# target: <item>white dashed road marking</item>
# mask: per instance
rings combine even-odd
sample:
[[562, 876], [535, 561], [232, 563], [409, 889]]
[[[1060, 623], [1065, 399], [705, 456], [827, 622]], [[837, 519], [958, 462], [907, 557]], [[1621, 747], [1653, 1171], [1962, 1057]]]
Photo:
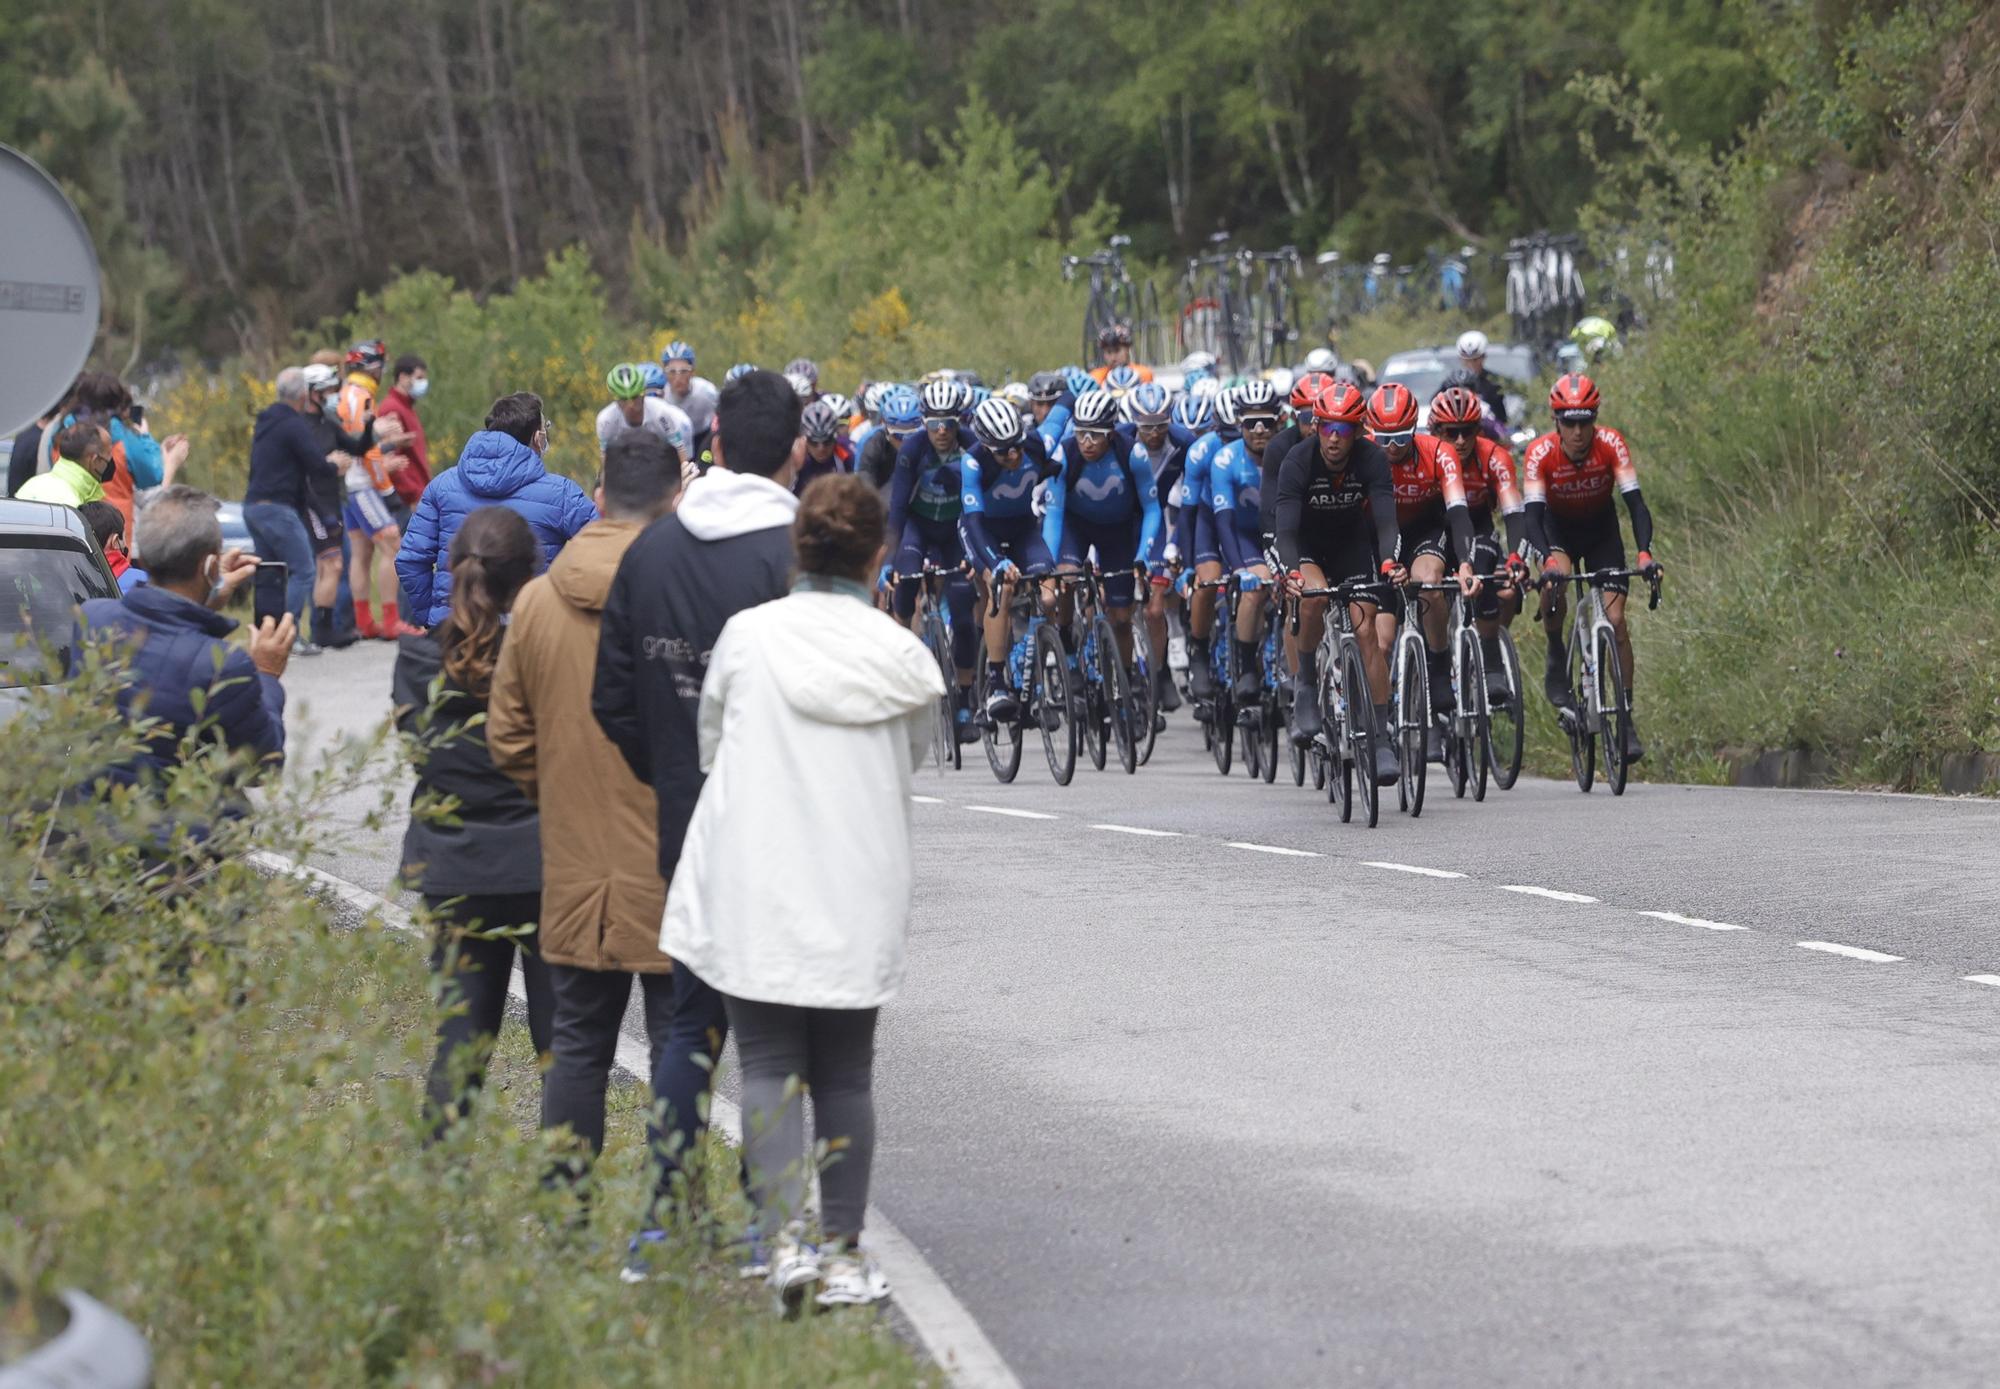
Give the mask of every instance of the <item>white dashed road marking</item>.
[[1702, 919], [1668, 911], [1641, 911], [1637, 914], [1654, 919], [1716, 931], [1740, 931], [1749, 929], [1742, 926]]
[[1799, 948], [1833, 954], [1870, 962], [1901, 962], [1903, 957], [1854, 946], [1822, 941], [1797, 942]]
[[1599, 899], [1588, 895], [1551, 889], [1530, 885], [1502, 885], [1500, 890], [1541, 897], [1552, 900], [1580, 904], [1598, 903]]
[[1115, 824], [1092, 824], [1090, 828], [1096, 830], [1137, 836], [1154, 837], [1181, 837], [1181, 832]]
[[912, 794], [909, 799], [914, 803], [928, 805], [937, 805], [945, 803], [942, 798], [916, 794]]
[[1467, 875], [1461, 872], [1386, 861], [1364, 861], [1362, 866], [1442, 879], [1464, 879]]
[[1279, 846], [1273, 846], [1247, 842], [1233, 841], [1227, 843], [1227, 847], [1243, 850], [1286, 856], [1317, 858], [1323, 856], [1318, 853]]
[[1054, 820], [1061, 817], [1049, 813], [1015, 808], [978, 805], [967, 805], [965, 809], [976, 812], [993, 814], [1017, 818], [1040, 820]]
[[2000, 975], [1990, 974], [1972, 974], [1962, 977], [1965, 981], [1978, 983], [1991, 986], [2000, 987]]

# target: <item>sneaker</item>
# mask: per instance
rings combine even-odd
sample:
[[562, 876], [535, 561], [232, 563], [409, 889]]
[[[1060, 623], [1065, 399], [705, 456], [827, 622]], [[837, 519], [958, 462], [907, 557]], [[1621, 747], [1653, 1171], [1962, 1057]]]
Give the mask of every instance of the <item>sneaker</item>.
[[771, 1249], [767, 1284], [776, 1296], [780, 1312], [788, 1319], [796, 1317], [804, 1305], [817, 1294], [822, 1278], [817, 1249], [803, 1239], [803, 1226], [793, 1221], [775, 1240]]
[[820, 1266], [822, 1286], [815, 1302], [822, 1308], [868, 1305], [887, 1298], [890, 1291], [888, 1282], [871, 1256], [863, 1249], [835, 1246], [822, 1256]]
[[305, 638], [296, 638], [291, 649], [291, 655], [301, 657], [315, 657], [324, 653], [324, 647]]
[[621, 1281], [628, 1284], [643, 1284], [651, 1277], [652, 1269], [648, 1253], [666, 1241], [666, 1232], [659, 1228], [649, 1228], [640, 1231], [630, 1239], [626, 1260], [620, 1272]]
[[1016, 718], [1018, 711], [1018, 701], [1011, 690], [1002, 686], [995, 686], [989, 692], [985, 706], [986, 717], [995, 725], [1012, 722]]

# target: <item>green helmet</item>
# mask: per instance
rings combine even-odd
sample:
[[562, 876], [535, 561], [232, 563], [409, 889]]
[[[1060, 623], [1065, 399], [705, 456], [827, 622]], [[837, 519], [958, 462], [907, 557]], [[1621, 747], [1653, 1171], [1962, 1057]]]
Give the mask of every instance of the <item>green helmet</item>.
[[607, 377], [607, 384], [614, 400], [632, 399], [641, 396], [645, 389], [644, 376], [638, 366], [630, 363], [622, 363], [613, 367]]

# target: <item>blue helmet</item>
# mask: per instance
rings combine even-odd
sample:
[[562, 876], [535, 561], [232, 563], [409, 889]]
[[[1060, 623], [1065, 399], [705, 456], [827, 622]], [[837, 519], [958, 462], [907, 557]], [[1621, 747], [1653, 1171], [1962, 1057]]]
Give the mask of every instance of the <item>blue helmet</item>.
[[684, 341], [676, 339], [668, 344], [661, 351], [660, 358], [662, 365], [675, 361], [685, 361], [691, 368], [695, 363], [695, 352], [691, 345]]
[[641, 364], [641, 374], [648, 394], [664, 391], [668, 384], [667, 376], [662, 366], [651, 363]]
[[1205, 367], [1189, 368], [1184, 372], [1182, 385], [1184, 389], [1190, 389], [1199, 381], [1206, 379], [1215, 379], [1215, 373], [1211, 368]]
[[907, 385], [898, 383], [889, 386], [881, 396], [880, 407], [883, 424], [888, 429], [914, 431], [922, 426], [922, 403], [916, 391]]
[[1131, 390], [1142, 383], [1138, 371], [1130, 365], [1122, 365], [1108, 371], [1104, 383], [1105, 388], [1119, 394]]
[[1137, 425], [1155, 425], [1168, 423], [1171, 402], [1169, 394], [1165, 387], [1157, 383], [1142, 383], [1127, 396], [1126, 401], [1131, 419]]
[[1183, 394], [1173, 405], [1173, 421], [1192, 433], [1198, 434], [1207, 430], [1213, 422], [1213, 413], [1210, 399], [1203, 394]]
[[738, 363], [729, 369], [724, 378], [725, 382], [732, 381], [748, 373], [757, 369], [755, 365], [750, 363]]
[[1080, 367], [1071, 364], [1060, 369], [1065, 382], [1072, 394], [1079, 396], [1095, 388], [1097, 384], [1094, 378]]

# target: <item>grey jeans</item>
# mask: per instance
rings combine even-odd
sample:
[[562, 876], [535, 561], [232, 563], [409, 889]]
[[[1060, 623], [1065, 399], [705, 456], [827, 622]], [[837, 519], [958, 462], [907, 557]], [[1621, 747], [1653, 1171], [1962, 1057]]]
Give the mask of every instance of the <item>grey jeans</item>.
[[830, 1240], [853, 1241], [862, 1232], [875, 1144], [875, 1121], [870, 1080], [878, 1009], [821, 1009], [750, 1001], [724, 996], [739, 1055], [745, 1131], [744, 1150], [758, 1225], [767, 1236], [803, 1213], [807, 1175], [802, 1098], [796, 1086], [787, 1094], [789, 1080], [796, 1078], [813, 1099], [816, 1137], [829, 1148], [827, 1165], [820, 1174], [823, 1230]]

